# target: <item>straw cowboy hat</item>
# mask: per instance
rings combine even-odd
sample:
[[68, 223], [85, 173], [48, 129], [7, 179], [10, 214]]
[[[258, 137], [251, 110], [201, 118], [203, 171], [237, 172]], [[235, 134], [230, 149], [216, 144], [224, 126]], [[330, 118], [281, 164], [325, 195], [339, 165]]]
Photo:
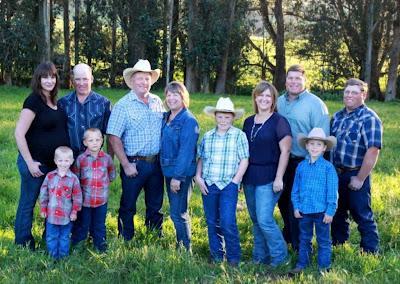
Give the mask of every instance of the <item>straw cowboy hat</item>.
[[152, 70], [151, 67], [150, 62], [147, 60], [139, 59], [137, 63], [131, 68], [126, 68], [123, 72], [123, 76], [126, 84], [130, 89], [134, 89], [131, 83], [131, 78], [135, 72], [143, 72], [150, 73], [151, 75], [151, 85], [155, 83], [158, 79], [160, 75], [160, 69], [158, 69]]
[[217, 112], [226, 112], [234, 114], [234, 119], [238, 119], [242, 117], [244, 113], [244, 109], [240, 109], [234, 110], [234, 105], [230, 98], [226, 98], [220, 97], [217, 102], [216, 107], [208, 106], [205, 107], [204, 110], [205, 113], [210, 116], [215, 116], [216, 111]]
[[313, 128], [307, 136], [306, 135], [302, 133], [298, 134], [298, 135], [297, 139], [300, 146], [304, 148], [308, 140], [319, 140], [324, 142], [327, 146], [327, 150], [329, 150], [336, 146], [337, 141], [336, 137], [332, 136], [327, 137], [323, 129], [321, 128]]

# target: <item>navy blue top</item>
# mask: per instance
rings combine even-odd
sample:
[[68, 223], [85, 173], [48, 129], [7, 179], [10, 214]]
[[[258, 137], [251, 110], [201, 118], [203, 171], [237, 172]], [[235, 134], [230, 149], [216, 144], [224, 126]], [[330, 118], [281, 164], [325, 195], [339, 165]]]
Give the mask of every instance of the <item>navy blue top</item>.
[[160, 162], [163, 174], [167, 177], [171, 177], [181, 181], [184, 181], [187, 176], [194, 176], [196, 168], [196, 147], [199, 134], [199, 128], [197, 120], [190, 111], [185, 108], [183, 108], [169, 124], [168, 119], [171, 113], [170, 111], [164, 114], [162, 125], [160, 157]]
[[260, 185], [267, 184], [273, 182], [275, 178], [281, 152], [279, 146], [280, 140], [287, 136], [291, 136], [291, 131], [290, 126], [286, 118], [275, 112], [264, 124], [255, 124], [253, 131], [253, 136], [261, 126], [262, 127], [251, 142], [251, 132], [254, 122], [255, 114], [247, 118], [244, 123], [243, 128], [249, 143], [250, 154], [249, 165], [243, 179], [243, 184]]

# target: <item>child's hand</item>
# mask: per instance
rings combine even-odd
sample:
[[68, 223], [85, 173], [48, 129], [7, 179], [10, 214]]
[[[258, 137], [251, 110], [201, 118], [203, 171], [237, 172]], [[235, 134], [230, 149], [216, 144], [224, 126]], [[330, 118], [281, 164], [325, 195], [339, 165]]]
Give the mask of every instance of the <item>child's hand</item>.
[[299, 210], [297, 208], [294, 212], [294, 214], [295, 218], [300, 219], [298, 218], [303, 218]]
[[71, 221], [75, 221], [77, 218], [77, 213], [76, 212], [72, 212], [70, 215], [70, 219]]
[[324, 214], [323, 223], [328, 224], [330, 224], [332, 222], [333, 218], [333, 216], [330, 216], [326, 214]]
[[204, 180], [203, 178], [196, 176], [195, 179], [197, 184], [198, 184], [201, 191], [203, 195], [207, 195], [208, 194], [208, 190]]
[[45, 212], [40, 212], [40, 216], [43, 218], [47, 218], [47, 213]]

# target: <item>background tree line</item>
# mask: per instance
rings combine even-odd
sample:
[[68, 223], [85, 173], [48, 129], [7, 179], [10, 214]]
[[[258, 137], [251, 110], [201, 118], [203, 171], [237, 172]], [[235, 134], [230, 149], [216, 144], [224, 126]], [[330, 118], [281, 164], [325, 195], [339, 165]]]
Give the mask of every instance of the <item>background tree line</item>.
[[[116, 87], [122, 86], [122, 69], [132, 65], [140, 58], [148, 58], [152, 65], [162, 68], [162, 78], [156, 87], [163, 87], [167, 80], [177, 79], [184, 81], [190, 92], [241, 93], [248, 77], [265, 78], [272, 80], [279, 90], [283, 90], [288, 59], [293, 56], [308, 62], [318, 74], [318, 80], [312, 81], [312, 87], [323, 90], [334, 90], [341, 87], [346, 78], [354, 76], [369, 82], [371, 88], [370, 96], [382, 100], [393, 100], [398, 95], [400, 46], [400, 0], [310, 0], [306, 1], [268, 0], [115, 0], [0, 0], [0, 83], [12, 85], [28, 85], [33, 68], [42, 60], [53, 60], [60, 70], [63, 87], [70, 87], [70, 67], [79, 62], [85, 62], [93, 67], [95, 80], [98, 85]], [[261, 19], [260, 25], [253, 19]]]

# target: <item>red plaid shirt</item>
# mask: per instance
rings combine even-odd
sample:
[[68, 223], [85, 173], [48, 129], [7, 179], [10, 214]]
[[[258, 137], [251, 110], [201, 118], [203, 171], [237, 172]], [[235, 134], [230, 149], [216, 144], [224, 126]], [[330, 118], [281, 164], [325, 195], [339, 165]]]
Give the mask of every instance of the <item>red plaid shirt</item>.
[[77, 176], [69, 170], [63, 178], [58, 174], [58, 170], [55, 170], [48, 173], [41, 187], [39, 197], [40, 211], [47, 214], [47, 223], [58, 225], [67, 225], [70, 221], [70, 215], [74, 213], [75, 214], [81, 209], [82, 203], [82, 193]]
[[83, 192], [83, 207], [98, 207], [108, 202], [109, 188], [110, 182], [115, 179], [116, 175], [115, 168], [111, 157], [102, 151], [98, 153], [97, 157], [93, 157], [87, 149], [85, 152], [78, 156], [75, 164], [72, 169], [74, 173], [78, 176]]

